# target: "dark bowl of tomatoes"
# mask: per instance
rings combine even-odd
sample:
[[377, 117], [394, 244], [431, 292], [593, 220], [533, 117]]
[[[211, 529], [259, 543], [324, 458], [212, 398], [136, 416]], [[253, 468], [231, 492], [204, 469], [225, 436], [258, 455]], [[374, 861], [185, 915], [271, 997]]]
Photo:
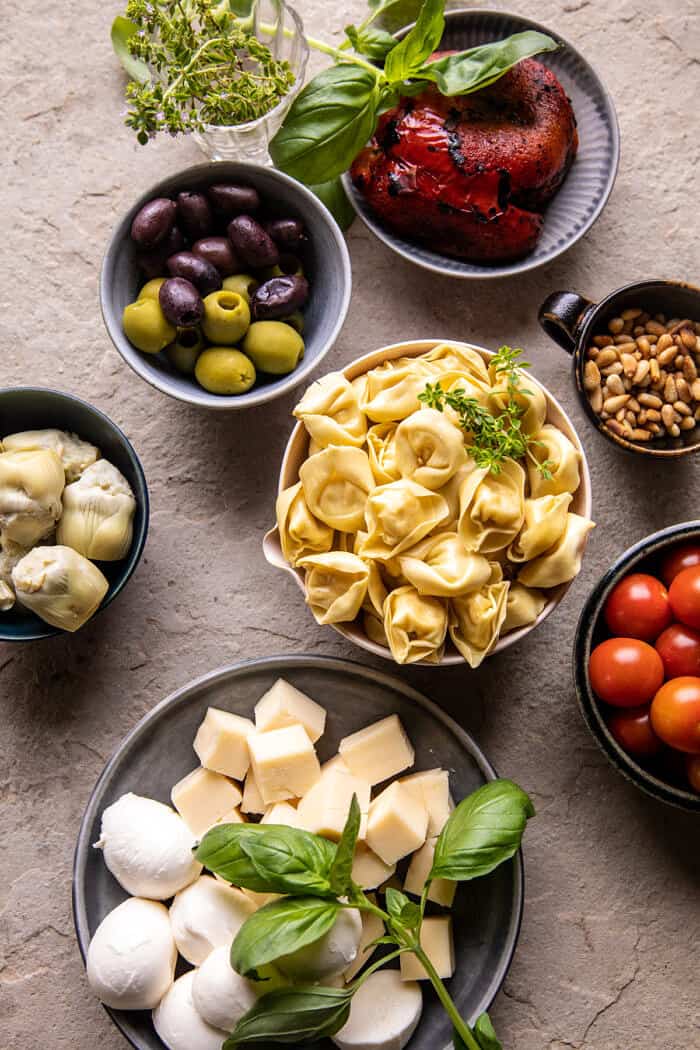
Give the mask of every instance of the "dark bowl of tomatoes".
[[700, 813], [700, 521], [691, 521], [661, 530], [629, 548], [602, 577], [585, 604], [578, 624], [574, 647], [574, 672], [577, 695], [583, 716], [595, 739], [615, 768], [641, 789], [662, 802]]

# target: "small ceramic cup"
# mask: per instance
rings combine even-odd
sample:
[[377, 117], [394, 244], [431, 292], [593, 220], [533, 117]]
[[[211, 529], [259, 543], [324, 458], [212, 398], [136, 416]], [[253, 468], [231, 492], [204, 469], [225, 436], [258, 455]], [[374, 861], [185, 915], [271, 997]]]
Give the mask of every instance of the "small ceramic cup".
[[553, 340], [573, 357], [574, 376], [580, 400], [589, 419], [601, 434], [618, 447], [634, 453], [661, 458], [677, 458], [698, 451], [700, 447], [700, 424], [694, 429], [682, 432], [678, 438], [665, 437], [649, 443], [634, 442], [616, 434], [605, 426], [605, 422], [598, 417], [591, 407], [583, 383], [587, 349], [594, 335], [608, 334], [608, 322], [627, 308], [639, 307], [652, 314], [662, 313], [669, 317], [700, 321], [700, 289], [686, 283], [660, 280], [648, 280], [623, 286], [596, 303], [573, 291], [557, 291], [550, 294], [539, 309], [538, 318], [543, 329]]
[[651, 760], [641, 761], [623, 750], [608, 728], [605, 705], [600, 702], [593, 691], [588, 670], [592, 650], [609, 636], [602, 611], [615, 585], [632, 572], [656, 574], [661, 560], [672, 548], [685, 543], [697, 543], [700, 538], [700, 521], [690, 521], [666, 528], [646, 537], [625, 551], [602, 576], [591, 593], [582, 611], [575, 635], [573, 655], [573, 671], [578, 702], [584, 719], [596, 742], [616, 770], [637, 787], [658, 800], [689, 811], [700, 813], [700, 795], [692, 791], [669, 760], [676, 757], [682, 762], [681, 752], [668, 752]]

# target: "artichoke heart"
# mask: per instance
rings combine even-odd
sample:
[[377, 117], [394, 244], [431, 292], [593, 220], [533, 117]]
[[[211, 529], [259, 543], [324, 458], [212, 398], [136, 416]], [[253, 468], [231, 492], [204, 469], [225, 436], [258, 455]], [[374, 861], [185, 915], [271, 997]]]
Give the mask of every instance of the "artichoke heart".
[[0, 536], [4, 545], [7, 540], [28, 548], [38, 542], [52, 531], [62, 511], [61, 497], [65, 486], [65, 478], [62, 463], [55, 451], [45, 449], [29, 451], [6, 451], [0, 454]]
[[100, 458], [100, 449], [81, 439], [74, 434], [56, 429], [46, 429], [14, 433], [4, 438], [2, 444], [5, 451], [23, 451], [52, 450], [57, 454], [62, 463], [67, 484], [80, 477], [86, 468]]
[[4, 581], [0, 581], [0, 612], [6, 612], [12, 609], [15, 603], [15, 595], [13, 590], [9, 584]]
[[18, 602], [53, 626], [72, 632], [78, 630], [97, 610], [108, 589], [108, 581], [94, 564], [70, 547], [58, 545], [52, 546], [36, 547], [17, 563], [11, 576]]
[[58, 525], [57, 542], [68, 546], [88, 558], [100, 561], [114, 561], [125, 557], [131, 547], [133, 532], [133, 520], [136, 507], [136, 501], [130, 486], [119, 470], [106, 460], [101, 459], [85, 469], [80, 479], [67, 486], [63, 495], [63, 514]]

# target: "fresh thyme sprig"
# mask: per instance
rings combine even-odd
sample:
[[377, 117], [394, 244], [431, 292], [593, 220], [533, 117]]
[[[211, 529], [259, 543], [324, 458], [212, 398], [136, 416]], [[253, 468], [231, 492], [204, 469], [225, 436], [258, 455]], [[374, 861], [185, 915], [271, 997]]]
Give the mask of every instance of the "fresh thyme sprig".
[[129, 34], [126, 46], [130, 55], [150, 67], [152, 78], [141, 82], [134, 79], [128, 84], [126, 94], [129, 109], [124, 121], [136, 131], [139, 142], [144, 144], [158, 132], [164, 130], [174, 135], [184, 131], [201, 130], [205, 124], [224, 126], [241, 124], [261, 117], [276, 105], [294, 83], [294, 76], [288, 63], [276, 60], [267, 46], [246, 30], [226, 4], [209, 0], [129, 0], [126, 11], [127, 21], [137, 28]]
[[505, 378], [505, 400], [502, 408], [496, 415], [460, 387], [448, 392], [441, 387], [439, 380], [433, 384], [428, 383], [418, 398], [423, 404], [442, 412], [446, 405], [455, 412], [468, 440], [467, 451], [479, 468], [487, 468], [494, 474], [500, 474], [503, 461], [508, 458], [519, 460], [529, 455], [544, 479], [551, 480], [551, 461], [539, 462], [532, 452], [533, 446], [541, 444], [522, 430], [522, 419], [527, 407], [522, 400], [532, 396], [532, 392], [522, 387], [519, 369], [530, 367], [529, 363], [521, 360], [522, 350], [502, 346], [490, 361], [495, 376]]

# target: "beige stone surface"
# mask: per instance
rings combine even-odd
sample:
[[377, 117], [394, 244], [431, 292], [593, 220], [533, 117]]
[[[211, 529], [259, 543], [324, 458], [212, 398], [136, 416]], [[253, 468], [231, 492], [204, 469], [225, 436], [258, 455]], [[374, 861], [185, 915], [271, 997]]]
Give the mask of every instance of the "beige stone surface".
[[[72, 850], [83, 807], [102, 766], [125, 732], [161, 697], [199, 673], [241, 658], [289, 651], [358, 656], [329, 629], [316, 628], [291, 580], [265, 565], [259, 545], [271, 521], [277, 469], [288, 432], [293, 396], [244, 415], [208, 415], [154, 393], [124, 365], [103, 331], [96, 279], [109, 230], [130, 201], [153, 181], [200, 158], [192, 142], [167, 140], [141, 149], [121, 123], [122, 76], [110, 50], [109, 27], [118, 5], [76, 0], [3, 4], [0, 76], [3, 134], [3, 235], [0, 289], [0, 366], [3, 384], [44, 383], [82, 394], [123, 425], [143, 460], [152, 496], [151, 532], [143, 562], [123, 597], [80, 634], [22, 647], [0, 646], [0, 1047], [4, 1050], [121, 1050], [126, 1044], [88, 991], [71, 924], [70, 893]], [[540, 376], [570, 410], [589, 448], [597, 522], [582, 573], [563, 606], [531, 639], [472, 673], [404, 670], [397, 673], [443, 703], [477, 738], [498, 768], [530, 791], [539, 809], [526, 843], [527, 901], [518, 953], [492, 1014], [506, 1050], [685, 1050], [698, 1045], [699, 820], [648, 801], [614, 772], [596, 748], [577, 712], [571, 683], [570, 646], [578, 613], [596, 577], [624, 547], [660, 526], [700, 516], [700, 462], [656, 466], [621, 457], [588, 428], [574, 396], [568, 360], [537, 328], [536, 307], [551, 289], [570, 286], [596, 298], [623, 282], [649, 276], [699, 278], [698, 181], [700, 12], [696, 0], [543, 0], [538, 6], [511, 0], [505, 5], [554, 26], [593, 61], [615, 96], [622, 130], [622, 166], [609, 206], [589, 235], [557, 263], [510, 281], [459, 283], [428, 275], [389, 254], [358, 222], [349, 235], [355, 288], [348, 320], [327, 365], [332, 368], [373, 347], [416, 335], [465, 338], [487, 345], [524, 345]], [[309, 28], [326, 35], [364, 5], [299, 0]]]

